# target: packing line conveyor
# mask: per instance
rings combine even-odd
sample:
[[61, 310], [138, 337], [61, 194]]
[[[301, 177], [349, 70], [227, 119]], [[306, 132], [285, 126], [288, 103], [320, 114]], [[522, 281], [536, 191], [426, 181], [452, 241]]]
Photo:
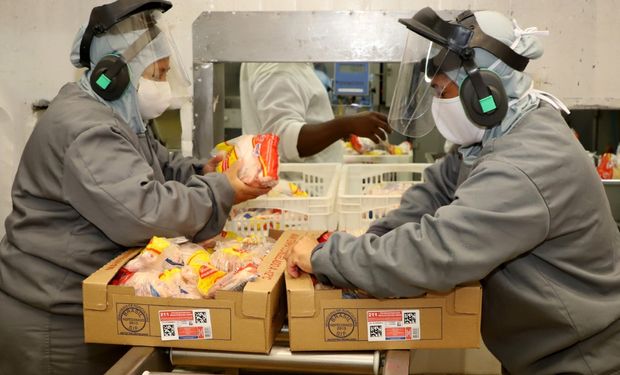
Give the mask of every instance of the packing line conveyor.
[[107, 371], [105, 375], [156, 375], [173, 374], [173, 370], [180, 370], [187, 375], [227, 374], [232, 375], [242, 374], [246, 371], [273, 371], [291, 373], [356, 374], [391, 375], [409, 375], [409, 365], [410, 351], [404, 350], [349, 352], [291, 352], [288, 346], [288, 335], [284, 328], [278, 337], [269, 354], [243, 353], [168, 348], [134, 347], [113, 366]]

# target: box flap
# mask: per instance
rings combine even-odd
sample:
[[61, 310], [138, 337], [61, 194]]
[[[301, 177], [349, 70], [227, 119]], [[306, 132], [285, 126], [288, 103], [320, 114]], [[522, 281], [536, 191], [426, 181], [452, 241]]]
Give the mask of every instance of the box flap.
[[99, 310], [104, 311], [107, 307], [107, 288], [108, 284], [116, 274], [120, 268], [124, 265], [138, 253], [141, 249], [132, 249], [124, 252], [112, 260], [88, 277], [83, 282], [83, 305], [84, 309]]
[[455, 290], [454, 308], [456, 313], [467, 314], [479, 314], [481, 310], [481, 288], [480, 284], [476, 283], [471, 285], [466, 285], [458, 287]]
[[259, 318], [268, 318], [269, 295], [281, 278], [286, 266], [286, 257], [289, 248], [293, 246], [301, 236], [301, 233], [291, 231], [284, 232], [271, 230], [269, 235], [273, 238], [278, 238], [269, 254], [265, 257], [259, 266], [258, 271], [261, 277], [255, 281], [246, 284], [243, 292], [242, 305], [242, 313], [247, 316]]
[[292, 317], [311, 317], [315, 315], [315, 290], [311, 279], [308, 274], [302, 273], [299, 278], [294, 278], [287, 273], [285, 273], [285, 277], [287, 293], [289, 316]]

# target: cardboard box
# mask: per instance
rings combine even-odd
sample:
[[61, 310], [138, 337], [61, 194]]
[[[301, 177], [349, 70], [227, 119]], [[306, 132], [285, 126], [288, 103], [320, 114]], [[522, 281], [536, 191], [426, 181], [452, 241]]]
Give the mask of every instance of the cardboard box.
[[436, 348], [478, 348], [481, 342], [480, 327], [482, 291], [479, 284], [461, 286], [448, 293], [442, 294], [430, 294], [417, 298], [380, 300], [376, 299], [342, 299], [342, 290], [315, 290], [307, 273], [295, 280], [286, 273], [290, 351], [367, 350]]
[[247, 284], [242, 292], [217, 291], [215, 299], [185, 299], [136, 296], [133, 287], [107, 285], [121, 267], [138, 253], [139, 249], [125, 252], [85, 279], [83, 285], [85, 341], [89, 343], [102, 343], [201, 349], [245, 352], [268, 353], [272, 346], [275, 336], [281, 329], [285, 316], [284, 285], [283, 274], [286, 264], [284, 257], [288, 246], [300, 236], [293, 233], [272, 233], [272, 237], [278, 239], [272, 250], [258, 267], [261, 278]]

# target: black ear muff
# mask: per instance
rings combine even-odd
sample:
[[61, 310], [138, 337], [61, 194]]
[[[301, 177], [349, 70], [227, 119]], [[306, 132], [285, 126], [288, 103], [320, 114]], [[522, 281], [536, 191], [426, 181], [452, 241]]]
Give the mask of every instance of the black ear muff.
[[480, 70], [476, 72], [480, 77], [484, 86], [490, 91], [491, 95], [480, 98], [470, 75], [461, 83], [459, 95], [466, 114], [473, 123], [486, 128], [490, 128], [500, 124], [507, 112], [508, 106], [507, 96], [501, 80], [498, 75], [491, 71], [487, 70]]
[[122, 56], [114, 55], [109, 55], [102, 58], [93, 69], [91, 74], [90, 81], [91, 87], [95, 93], [105, 100], [110, 101], [116, 100], [122, 96], [130, 82], [129, 69]]

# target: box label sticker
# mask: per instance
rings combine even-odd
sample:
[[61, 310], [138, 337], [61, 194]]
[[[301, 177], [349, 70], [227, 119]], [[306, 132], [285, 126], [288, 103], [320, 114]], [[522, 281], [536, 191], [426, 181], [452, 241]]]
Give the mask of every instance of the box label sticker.
[[368, 341], [393, 341], [420, 340], [420, 315], [419, 310], [375, 310], [367, 312]]
[[210, 313], [210, 309], [193, 309], [191, 310], [159, 310], [159, 317], [161, 336], [161, 341], [180, 340], [190, 340], [213, 339]]

